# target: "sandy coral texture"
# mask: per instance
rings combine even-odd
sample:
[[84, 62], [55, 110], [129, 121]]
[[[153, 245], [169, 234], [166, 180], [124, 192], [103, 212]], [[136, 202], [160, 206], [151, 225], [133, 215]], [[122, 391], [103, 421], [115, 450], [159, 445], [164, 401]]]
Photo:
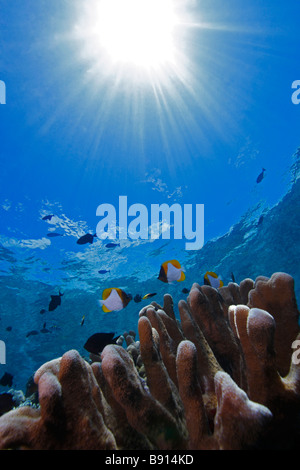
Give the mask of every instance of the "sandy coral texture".
[[260, 277], [255, 280], [245, 279], [240, 285], [232, 283], [217, 290], [209, 286], [192, 285], [187, 301], [179, 301], [176, 317], [171, 295], [165, 294], [163, 307], [154, 302], [140, 311], [138, 323], [139, 342], [133, 333], [125, 335], [126, 347], [115, 345], [106, 346], [100, 358], [85, 359], [75, 350], [68, 351], [62, 357], [46, 363], [35, 373], [34, 380], [38, 387], [39, 407], [22, 406], [6, 413], [0, 418], [0, 449], [39, 449], [70, 450], [74, 449], [119, 450], [132, 449], [200, 450], [285, 449], [296, 448], [300, 443], [299, 421], [300, 415], [300, 368], [293, 349], [294, 340], [299, 339], [299, 313], [295, 299], [293, 278], [285, 273], [274, 273], [271, 278]]

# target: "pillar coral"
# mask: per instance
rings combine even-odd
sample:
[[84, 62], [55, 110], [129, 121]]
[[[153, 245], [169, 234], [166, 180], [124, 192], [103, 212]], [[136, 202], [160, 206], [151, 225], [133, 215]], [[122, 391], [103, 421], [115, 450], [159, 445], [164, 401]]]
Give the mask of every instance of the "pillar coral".
[[40, 408], [22, 407], [4, 414], [0, 419], [0, 448], [39, 449], [184, 449], [221, 449], [292, 448], [299, 446], [300, 386], [300, 366], [292, 361], [292, 343], [299, 338], [299, 316], [291, 277], [283, 273], [276, 273], [270, 278], [260, 277], [253, 281], [247, 278], [239, 285], [232, 283], [217, 290], [207, 286], [193, 285], [186, 302], [181, 300], [178, 305], [180, 320], [176, 318], [172, 297], [166, 293], [163, 306], [153, 302], [141, 310], [138, 322], [139, 342], [131, 337], [126, 338], [127, 349], [117, 345], [110, 345], [104, 348], [100, 361], [90, 364], [75, 351], [69, 351], [60, 358], [43, 365], [35, 374], [35, 381], [38, 385]]

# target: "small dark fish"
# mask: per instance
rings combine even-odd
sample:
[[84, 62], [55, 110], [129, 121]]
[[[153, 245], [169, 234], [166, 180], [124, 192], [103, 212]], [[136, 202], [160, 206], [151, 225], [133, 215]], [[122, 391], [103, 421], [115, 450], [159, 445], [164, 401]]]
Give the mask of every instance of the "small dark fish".
[[150, 298], [158, 294], [154, 293], [150, 293], [148, 294], [147, 294], [143, 296], [143, 300], [146, 299]]
[[43, 217], [42, 216], [42, 220], [51, 220], [52, 218], [53, 217], [54, 217], [53, 213], [52, 215], [47, 215]]
[[110, 272], [110, 270], [99, 270], [98, 273], [101, 274], [105, 274]]
[[83, 326], [85, 320], [85, 316], [83, 316], [81, 321], [80, 325]]
[[262, 168], [262, 171], [257, 178], [256, 182], [259, 183], [263, 180], [264, 176], [264, 171], [265, 173], [266, 169]]
[[77, 244], [82, 245], [89, 243], [92, 244], [94, 240], [95, 236], [96, 237], [98, 236], [95, 234], [93, 235], [88, 233], [84, 235], [77, 240]]
[[233, 283], [237, 282], [235, 281], [235, 277], [232, 271], [231, 274], [231, 278]]
[[33, 330], [29, 331], [26, 335], [26, 337], [31, 337], [29, 336], [37, 335], [39, 332], [36, 330]]
[[98, 354], [101, 353], [105, 346], [109, 344], [116, 344], [116, 342], [119, 337], [114, 338], [115, 333], [97, 333], [90, 336], [84, 345], [84, 348], [89, 352], [94, 354]]
[[182, 291], [182, 293], [187, 294], [189, 293], [189, 290], [187, 288], [183, 288]]
[[119, 244], [121, 243], [109, 243], [105, 245], [107, 249], [108, 248], [113, 248], [121, 245]]
[[42, 332], [40, 333], [50, 333], [50, 330], [46, 328], [46, 322], [45, 324], [44, 322], [43, 327], [40, 331]]
[[10, 327], [9, 325], [7, 328], [6, 326], [6, 331], [11, 331], [12, 329], [11, 325]]
[[13, 382], [13, 375], [7, 372], [6, 371], [2, 377], [1, 377], [0, 381], [0, 385], [4, 386], [8, 386], [11, 387]]
[[0, 393], [0, 416], [1, 416], [11, 410], [16, 406], [16, 403], [12, 394], [10, 391], [8, 392]]
[[265, 216], [261, 215], [258, 221], [257, 226], [261, 225], [263, 221], [264, 217]]
[[40, 312], [40, 314], [43, 314], [47, 311], [45, 309], [41, 309]]
[[135, 300], [133, 301], [137, 303], [141, 302], [142, 298], [141, 295], [137, 294], [136, 295], [133, 300]]
[[51, 295], [51, 301], [50, 301], [48, 310], [51, 311], [55, 310], [57, 307], [61, 305], [61, 297], [65, 294], [62, 294], [59, 290], [59, 295]]
[[53, 238], [62, 236], [64, 235], [59, 233], [53, 232], [51, 232], [46, 235], [50, 238]]

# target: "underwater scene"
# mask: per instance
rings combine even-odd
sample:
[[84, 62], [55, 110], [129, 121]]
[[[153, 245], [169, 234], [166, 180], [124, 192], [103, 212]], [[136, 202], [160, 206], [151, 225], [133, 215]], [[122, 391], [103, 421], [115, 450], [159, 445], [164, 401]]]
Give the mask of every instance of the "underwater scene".
[[194, 450], [298, 448], [300, 441], [300, 370], [298, 366], [300, 281], [300, 136], [299, 1], [284, 1], [194, 0], [79, 0], [25, 1], [1, 1], [0, 12], [0, 449]]

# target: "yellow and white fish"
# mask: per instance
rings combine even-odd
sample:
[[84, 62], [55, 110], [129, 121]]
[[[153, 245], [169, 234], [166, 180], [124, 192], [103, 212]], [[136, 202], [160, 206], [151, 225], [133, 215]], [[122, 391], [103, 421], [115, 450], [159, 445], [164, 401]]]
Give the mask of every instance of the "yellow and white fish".
[[103, 311], [106, 312], [119, 311], [126, 307], [132, 298], [131, 294], [127, 294], [122, 290], [118, 288], [106, 288], [102, 294], [102, 298], [99, 302], [102, 307]]
[[161, 266], [160, 272], [158, 278], [158, 279], [166, 283], [171, 283], [175, 281], [180, 282], [185, 280], [185, 274], [180, 264], [177, 260], [171, 260], [164, 262]]
[[224, 284], [220, 276], [213, 272], [206, 272], [206, 273], [204, 276], [204, 284], [216, 288], [216, 289], [222, 287]]

